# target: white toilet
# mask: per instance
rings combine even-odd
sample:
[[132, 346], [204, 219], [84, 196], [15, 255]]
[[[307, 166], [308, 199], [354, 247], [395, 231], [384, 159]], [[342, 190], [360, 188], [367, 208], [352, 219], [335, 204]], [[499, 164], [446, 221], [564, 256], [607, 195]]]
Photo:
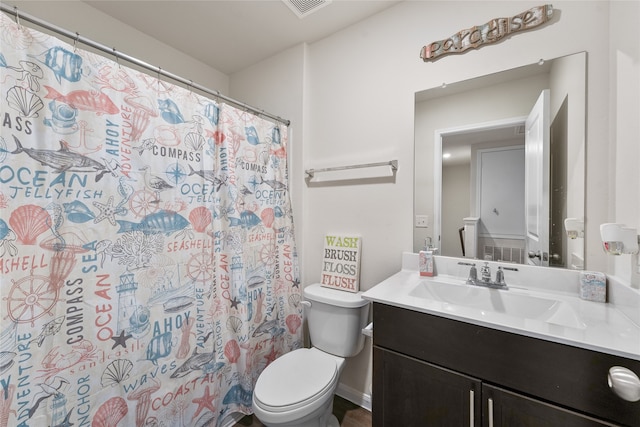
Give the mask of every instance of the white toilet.
[[357, 355], [363, 349], [364, 337], [361, 330], [367, 325], [369, 305], [367, 300], [362, 299], [360, 292], [352, 293], [323, 287], [318, 283], [306, 287], [303, 291], [306, 314], [312, 348], [297, 349], [282, 356], [267, 366], [257, 380], [253, 394], [252, 407], [255, 415], [265, 426], [272, 427], [339, 427], [339, 423], [332, 413], [334, 393], [345, 362], [344, 358]]

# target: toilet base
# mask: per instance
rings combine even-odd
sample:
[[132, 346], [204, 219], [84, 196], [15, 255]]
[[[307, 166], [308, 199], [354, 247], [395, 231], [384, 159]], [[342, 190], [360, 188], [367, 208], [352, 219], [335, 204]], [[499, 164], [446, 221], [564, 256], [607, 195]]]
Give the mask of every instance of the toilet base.
[[340, 425], [338, 420], [336, 416], [332, 414], [329, 419], [327, 423], [327, 427], [340, 427]]
[[262, 417], [254, 407], [254, 415], [259, 419], [261, 423], [267, 427], [340, 427], [338, 420], [332, 412], [333, 410], [333, 394], [326, 404], [300, 419], [295, 420], [288, 422], [280, 423], [272, 419], [265, 420], [261, 418], [268, 418], [266, 417]]

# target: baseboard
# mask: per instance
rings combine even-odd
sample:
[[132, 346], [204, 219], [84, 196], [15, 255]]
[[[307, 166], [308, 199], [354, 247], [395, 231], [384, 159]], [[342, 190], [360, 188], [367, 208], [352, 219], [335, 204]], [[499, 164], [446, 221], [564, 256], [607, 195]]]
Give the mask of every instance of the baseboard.
[[371, 395], [363, 393], [362, 392], [345, 385], [340, 382], [336, 390], [336, 395], [337, 395], [371, 412]]

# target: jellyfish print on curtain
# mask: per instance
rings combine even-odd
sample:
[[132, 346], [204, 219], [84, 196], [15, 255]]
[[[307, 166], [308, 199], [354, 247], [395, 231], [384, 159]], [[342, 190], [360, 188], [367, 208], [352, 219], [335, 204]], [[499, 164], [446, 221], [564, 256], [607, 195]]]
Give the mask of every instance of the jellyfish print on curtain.
[[287, 170], [287, 127], [205, 97], [69, 45], [61, 40], [22, 26], [0, 14], [0, 113], [2, 117], [0, 140], [0, 426], [196, 426], [229, 424], [229, 414], [250, 412], [253, 387], [261, 371], [277, 357], [302, 345], [300, 291]]

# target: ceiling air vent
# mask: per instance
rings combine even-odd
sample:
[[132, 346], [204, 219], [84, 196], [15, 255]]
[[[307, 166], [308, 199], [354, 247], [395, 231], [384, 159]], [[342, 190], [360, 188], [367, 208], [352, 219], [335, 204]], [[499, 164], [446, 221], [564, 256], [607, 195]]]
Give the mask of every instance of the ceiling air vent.
[[309, 15], [332, 2], [332, 0], [282, 0], [299, 18], [303, 18]]

